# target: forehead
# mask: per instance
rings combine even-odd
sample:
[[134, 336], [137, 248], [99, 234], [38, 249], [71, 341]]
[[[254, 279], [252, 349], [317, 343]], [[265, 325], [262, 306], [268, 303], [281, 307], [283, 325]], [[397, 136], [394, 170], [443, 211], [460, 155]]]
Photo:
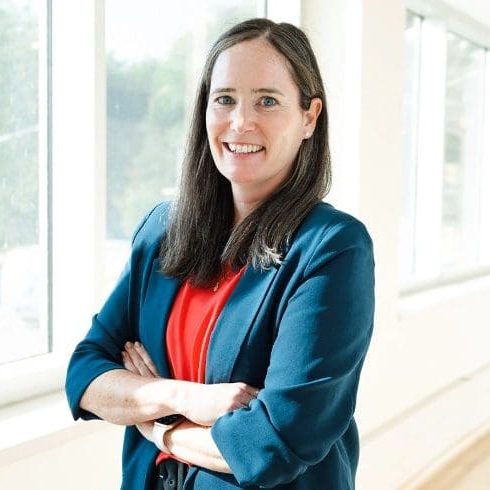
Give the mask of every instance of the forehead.
[[233, 88], [248, 87], [252, 88], [269, 87], [288, 89], [297, 92], [297, 88], [292, 76], [290, 65], [286, 58], [264, 39], [255, 39], [242, 42], [231, 47], [221, 53], [216, 60], [211, 77], [211, 89], [218, 87], [226, 87]]

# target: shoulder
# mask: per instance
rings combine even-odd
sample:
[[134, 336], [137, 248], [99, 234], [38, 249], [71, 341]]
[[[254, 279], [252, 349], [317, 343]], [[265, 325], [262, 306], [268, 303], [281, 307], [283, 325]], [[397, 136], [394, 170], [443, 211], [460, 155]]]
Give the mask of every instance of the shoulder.
[[132, 238], [132, 248], [138, 248], [152, 246], [159, 244], [166, 229], [172, 205], [172, 202], [162, 202], [158, 204], [147, 213], [140, 222], [135, 231]]
[[287, 260], [295, 257], [303, 261], [314, 263], [317, 257], [325, 259], [344, 252], [349, 249], [362, 249], [364, 253], [372, 255], [373, 244], [366, 226], [357, 218], [323, 201], [315, 205], [299, 227], [290, 244]]
[[330, 204], [325, 202], [320, 202], [314, 206], [310, 212], [306, 217], [298, 230], [298, 239], [307, 237], [309, 241], [319, 242], [340, 235], [352, 240], [366, 241], [371, 244], [371, 238], [365, 225], [357, 218], [347, 213], [336, 208]]

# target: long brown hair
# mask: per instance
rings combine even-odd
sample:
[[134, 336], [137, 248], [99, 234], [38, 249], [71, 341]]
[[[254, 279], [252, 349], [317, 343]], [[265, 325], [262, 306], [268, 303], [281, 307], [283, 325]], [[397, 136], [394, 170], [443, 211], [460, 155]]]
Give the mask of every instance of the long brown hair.
[[[303, 31], [288, 23], [276, 23], [267, 19], [251, 19], [236, 25], [220, 36], [208, 54], [199, 85], [184, 158], [178, 197], [172, 208], [168, 227], [160, 248], [161, 271], [168, 275], [190, 280], [195, 285], [208, 286], [218, 279], [223, 270], [223, 264], [228, 263], [235, 271], [247, 264], [264, 269], [279, 263], [285, 248], [298, 226], [314, 205], [328, 193], [331, 180], [330, 152], [328, 142], [328, 119], [324, 87], [316, 59], [309, 42]], [[211, 154], [206, 131], [206, 112], [213, 68], [220, 53], [241, 42], [262, 37], [287, 59], [294, 80], [300, 92], [299, 104], [304, 110], [309, 109], [312, 98], [320, 98], [323, 105], [312, 136], [302, 142], [289, 176], [280, 187], [234, 228], [234, 210], [231, 185], [217, 170]]]

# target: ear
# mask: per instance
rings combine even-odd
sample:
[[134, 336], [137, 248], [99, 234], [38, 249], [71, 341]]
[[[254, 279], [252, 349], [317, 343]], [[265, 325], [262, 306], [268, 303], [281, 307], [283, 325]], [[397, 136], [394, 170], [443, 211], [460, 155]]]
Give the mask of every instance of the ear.
[[308, 139], [313, 133], [315, 129], [317, 119], [321, 112], [323, 104], [321, 98], [313, 98], [310, 103], [310, 108], [304, 111], [304, 139]]

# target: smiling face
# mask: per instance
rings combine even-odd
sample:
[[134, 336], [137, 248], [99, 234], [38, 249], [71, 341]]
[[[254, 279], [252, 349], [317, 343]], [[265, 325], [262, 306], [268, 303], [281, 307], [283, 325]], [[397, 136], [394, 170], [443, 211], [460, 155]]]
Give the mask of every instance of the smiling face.
[[234, 198], [250, 202], [260, 202], [267, 198], [288, 176], [303, 139], [310, 137], [314, 130], [316, 119], [321, 109], [321, 99], [313, 99], [309, 110], [303, 110], [300, 106], [299, 90], [290, 73], [287, 60], [264, 39], [255, 39], [237, 44], [224, 51], [218, 56], [212, 72], [209, 98], [206, 113], [206, 126], [211, 152], [218, 171], [231, 183]]

